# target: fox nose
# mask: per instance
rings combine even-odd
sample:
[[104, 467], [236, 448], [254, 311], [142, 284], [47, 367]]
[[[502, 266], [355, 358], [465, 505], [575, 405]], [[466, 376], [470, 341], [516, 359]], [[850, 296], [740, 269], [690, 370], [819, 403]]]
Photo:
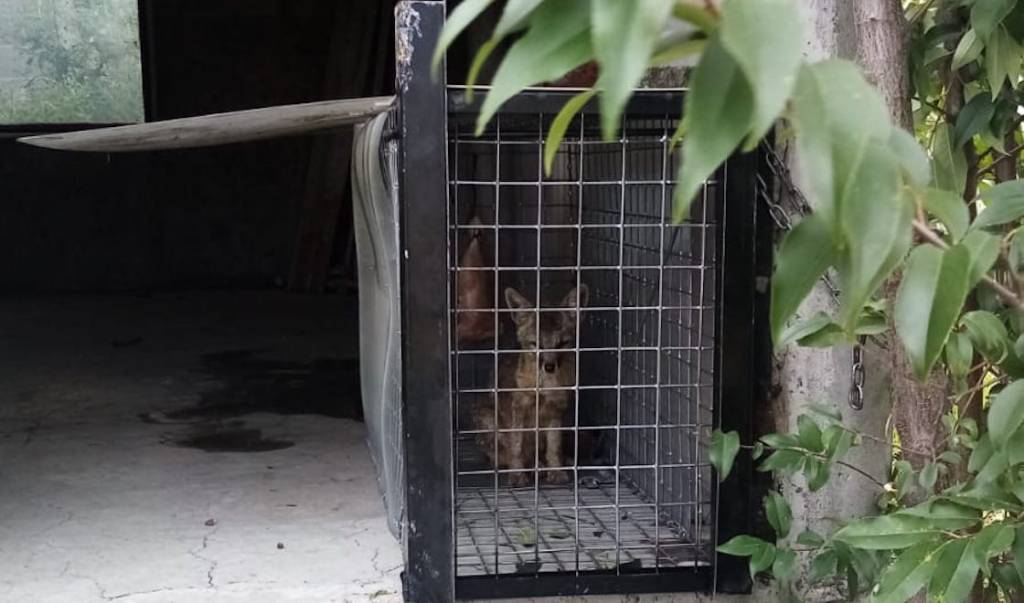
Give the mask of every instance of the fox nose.
[[550, 373], [554, 373], [556, 368], [556, 364], [555, 363], [550, 361], [546, 361], [544, 364], [544, 368], [545, 372]]

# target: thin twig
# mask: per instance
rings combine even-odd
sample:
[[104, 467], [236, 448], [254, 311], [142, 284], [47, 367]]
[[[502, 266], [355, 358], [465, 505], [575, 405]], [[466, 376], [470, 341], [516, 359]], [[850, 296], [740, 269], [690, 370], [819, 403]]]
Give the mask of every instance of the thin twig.
[[897, 446], [892, 442], [886, 439], [861, 432], [848, 428], [843, 425], [837, 425], [843, 430], [855, 436], [891, 447], [897, 447], [901, 452], [905, 452], [925, 458], [931, 459], [935, 456], [933, 454], [905, 447], [902, 444]]
[[955, 117], [940, 106], [926, 99], [917, 99], [921, 104], [930, 108], [937, 112], [944, 117], [947, 121], [951, 122], [955, 122]]
[[[1012, 291], [997, 281], [986, 275], [982, 277], [982, 281], [997, 294], [998, 297], [1006, 304], [1019, 311], [1024, 312], [1024, 302]], [[949, 245], [923, 222], [914, 219], [913, 224], [914, 230], [924, 239], [929, 243], [943, 249], [948, 249]]]
[[1000, 156], [993, 160], [991, 164], [985, 168], [977, 172], [977, 178], [988, 173], [993, 173], [997, 165], [1004, 161], [1013, 159], [1016, 154], [1024, 149], [1024, 143], [1009, 150], [1005, 154], [999, 153]]
[[869, 480], [879, 487], [880, 489], [885, 490], [885, 484], [880, 481], [865, 471], [853, 465], [840, 460], [836, 460], [835, 463], [851, 470], [855, 472]]

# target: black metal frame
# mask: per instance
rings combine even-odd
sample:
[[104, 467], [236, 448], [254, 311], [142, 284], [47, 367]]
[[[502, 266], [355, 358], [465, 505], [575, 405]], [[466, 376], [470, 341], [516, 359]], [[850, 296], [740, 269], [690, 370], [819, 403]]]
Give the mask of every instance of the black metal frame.
[[[399, 52], [398, 81], [400, 154], [399, 161], [402, 261], [404, 435], [407, 479], [404, 591], [406, 601], [425, 602], [512, 597], [663, 592], [695, 592], [747, 593], [752, 585], [745, 559], [718, 554], [715, 566], [618, 574], [614, 571], [555, 574], [455, 577], [453, 525], [454, 521], [451, 390], [448, 348], [450, 299], [440, 284], [448, 281], [447, 121], [449, 114], [476, 113], [480, 99], [470, 104], [457, 86], [449, 90], [429, 77], [431, 50], [444, 21], [444, 2], [412, 1], [399, 4], [396, 23], [416, 22], [417, 28], [398, 35], [414, 36], [412, 52]], [[756, 196], [757, 173], [766, 174], [759, 152], [732, 157], [716, 176], [727, 183], [719, 191], [723, 217], [718, 239], [716, 334], [718, 341], [715, 371], [715, 422], [725, 431], [738, 431], [746, 442], [755, 435], [754, 406], [762, 397], [771, 370], [767, 320], [767, 288], [759, 285], [771, 270], [771, 230]], [[754, 485], [753, 463], [747, 455], [740, 455], [730, 476], [711, 499], [716, 509], [716, 543], [755, 530], [754, 512], [764, 492]], [[512, 99], [502, 109], [503, 113], [557, 112], [573, 92], [536, 89]], [[635, 96], [626, 111], [640, 115], [662, 115], [681, 112], [681, 91], [644, 91]], [[590, 103], [582, 111], [597, 112], [596, 103]]]

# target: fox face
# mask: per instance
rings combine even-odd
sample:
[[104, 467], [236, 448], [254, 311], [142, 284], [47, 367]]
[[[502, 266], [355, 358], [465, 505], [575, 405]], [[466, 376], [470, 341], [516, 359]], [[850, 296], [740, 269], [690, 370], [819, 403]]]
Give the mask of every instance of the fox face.
[[511, 314], [520, 348], [527, 351], [540, 350], [530, 355], [536, 356], [536, 368], [541, 386], [568, 385], [565, 380], [575, 376], [565, 374], [568, 367], [573, 366], [574, 354], [573, 349], [577, 347], [577, 323], [578, 309], [586, 305], [590, 291], [584, 283], [577, 288], [573, 288], [565, 297], [559, 305], [568, 310], [556, 311], [536, 311], [532, 302], [510, 286], [505, 291], [506, 302], [510, 309], [517, 310]]

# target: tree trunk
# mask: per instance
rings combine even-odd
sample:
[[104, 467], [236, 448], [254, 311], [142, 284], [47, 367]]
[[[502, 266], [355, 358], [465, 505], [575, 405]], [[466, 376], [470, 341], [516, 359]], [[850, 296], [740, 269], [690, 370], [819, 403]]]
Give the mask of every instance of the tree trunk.
[[[913, 124], [908, 45], [909, 35], [900, 0], [858, 0], [855, 5], [858, 39], [858, 58], [868, 78], [883, 94], [894, 122], [905, 129], [912, 130]], [[901, 343], [894, 335], [889, 342], [888, 354], [891, 371], [891, 393], [893, 404], [893, 423], [899, 435], [904, 458], [918, 470], [942, 449], [945, 438], [940, 419], [950, 408], [948, 378], [938, 370], [922, 383], [914, 378], [910, 362]], [[956, 116], [964, 105], [963, 87], [958, 77], [950, 76], [945, 109], [947, 115]], [[977, 184], [975, 174], [971, 174], [962, 193], [967, 200], [974, 197]], [[896, 273], [886, 284], [887, 295], [891, 300], [898, 288], [901, 275]], [[965, 151], [972, 172], [976, 172], [977, 158], [972, 144], [967, 144]], [[983, 593], [980, 582], [968, 598], [970, 602], [982, 601]], [[919, 492], [904, 502], [911, 504], [922, 501], [927, 493]], [[922, 593], [910, 600], [916, 603], [926, 601]]]
[[883, 94], [894, 122], [902, 128], [910, 130], [913, 124], [912, 117], [907, 28], [900, 0], [858, 0], [853, 3], [857, 32], [857, 57], [867, 77]]
[[[859, 0], [853, 5], [858, 35], [857, 56], [866, 76], [883, 94], [894, 122], [905, 129], [912, 128], [911, 97], [907, 45], [907, 30], [900, 0]], [[910, 362], [901, 343], [893, 337], [888, 346], [894, 421], [903, 448], [931, 454], [942, 445], [940, 417], [946, 410], [947, 380], [943, 374], [936, 373], [923, 383], [915, 380]], [[898, 288], [900, 276], [896, 275], [886, 284], [886, 292], [891, 296]], [[906, 459], [919, 468], [928, 459], [914, 454], [905, 454]]]

